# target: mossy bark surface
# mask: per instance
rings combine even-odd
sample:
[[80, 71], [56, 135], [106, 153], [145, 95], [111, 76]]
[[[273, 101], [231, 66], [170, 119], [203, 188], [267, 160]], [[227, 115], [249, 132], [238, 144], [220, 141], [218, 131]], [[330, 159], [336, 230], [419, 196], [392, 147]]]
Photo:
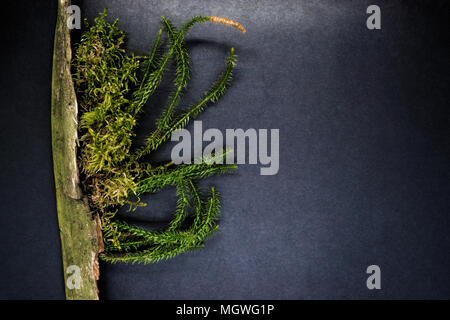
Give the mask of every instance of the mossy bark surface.
[[53, 61], [51, 118], [52, 134], [52, 147], [57, 207], [64, 272], [66, 299], [98, 299], [97, 279], [99, 275], [98, 254], [102, 249], [101, 229], [99, 218], [91, 213], [86, 198], [83, 194], [80, 185], [76, 151], [77, 145], [77, 119], [78, 107], [70, 70], [71, 53], [70, 30], [67, 25], [69, 15], [66, 11], [70, 4], [70, 0], [58, 0], [57, 22], [55, 32]]

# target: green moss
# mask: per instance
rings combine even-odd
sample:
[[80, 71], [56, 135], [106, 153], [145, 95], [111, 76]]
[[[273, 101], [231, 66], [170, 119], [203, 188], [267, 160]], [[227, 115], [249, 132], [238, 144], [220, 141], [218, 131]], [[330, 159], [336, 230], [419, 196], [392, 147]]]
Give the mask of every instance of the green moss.
[[[230, 82], [236, 59], [232, 48], [226, 62], [225, 71], [199, 101], [178, 114], [174, 114], [189, 79], [189, 56], [184, 45], [185, 34], [196, 24], [208, 21], [210, 17], [195, 17], [177, 30], [169, 20], [163, 17], [162, 22], [169, 39], [167, 51], [162, 53], [162, 30], [159, 31], [147, 56], [139, 57], [127, 53], [125, 46], [125, 33], [118, 28], [118, 19], [111, 23], [107, 22], [105, 10], [91, 26], [85, 21], [85, 30], [76, 49], [72, 72], [81, 112], [79, 128], [80, 136], [80, 162], [83, 175], [83, 186], [88, 196], [91, 209], [101, 216], [105, 251], [101, 258], [113, 262], [155, 262], [201, 246], [206, 238], [217, 229], [216, 221], [220, 205], [217, 192], [212, 188], [208, 198], [203, 198], [193, 181], [217, 173], [222, 173], [235, 168], [235, 166], [214, 164], [206, 161], [200, 164], [175, 166], [170, 162], [164, 165], [155, 166], [143, 160], [143, 156], [156, 151], [162, 143], [166, 141], [174, 130], [184, 127], [208, 105], [217, 101], [224, 93]], [[176, 212], [168, 230], [160, 232], [152, 232], [125, 224], [117, 219], [115, 214], [120, 206], [129, 205], [131, 210], [144, 205], [137, 197], [142, 194], [156, 192], [168, 185], [177, 186], [179, 200]], [[137, 122], [145, 104], [158, 87], [170, 60], [175, 60], [177, 70], [173, 93], [168, 98], [166, 108], [156, 122], [156, 128], [147, 139], [145, 145], [133, 147]], [[181, 230], [181, 224], [189, 214], [194, 214], [194, 224], [187, 230]], [[188, 212], [189, 207], [193, 208], [192, 212]]]

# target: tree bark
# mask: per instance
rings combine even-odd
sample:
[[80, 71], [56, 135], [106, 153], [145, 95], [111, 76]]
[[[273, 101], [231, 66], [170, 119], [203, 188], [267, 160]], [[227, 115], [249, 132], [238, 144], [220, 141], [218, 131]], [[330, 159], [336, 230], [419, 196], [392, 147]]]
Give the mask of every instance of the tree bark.
[[102, 244], [100, 219], [90, 211], [87, 199], [83, 194], [80, 185], [77, 161], [77, 121], [78, 107], [70, 70], [71, 53], [70, 30], [66, 23], [70, 15], [66, 12], [71, 0], [58, 0], [57, 19], [55, 32], [53, 60], [51, 113], [52, 141], [52, 148], [54, 171], [58, 217], [64, 273], [66, 299], [98, 299], [97, 281], [99, 276], [98, 254], [102, 249]]

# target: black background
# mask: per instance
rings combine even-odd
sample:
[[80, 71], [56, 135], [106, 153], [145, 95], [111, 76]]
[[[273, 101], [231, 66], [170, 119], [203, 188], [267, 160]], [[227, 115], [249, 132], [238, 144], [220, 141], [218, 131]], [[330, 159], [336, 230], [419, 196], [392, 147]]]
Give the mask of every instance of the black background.
[[[220, 102], [200, 116], [204, 128], [280, 128], [280, 172], [274, 176], [260, 176], [257, 165], [241, 165], [237, 173], [206, 179], [201, 186], [215, 185], [222, 194], [223, 206], [219, 232], [208, 241], [204, 249], [153, 265], [102, 265], [100, 287], [102, 299], [225, 299], [450, 298], [449, 137], [449, 68], [448, 5], [443, 1], [222, 1], [124, 0], [120, 1], [80, 1], [82, 16], [91, 20], [107, 6], [111, 17], [118, 17], [122, 28], [129, 34], [129, 50], [145, 55], [159, 27], [159, 17], [164, 14], [178, 24], [197, 14], [226, 16], [240, 21], [247, 29], [246, 35], [220, 25], [197, 25], [187, 39], [193, 62], [192, 81], [184, 103], [196, 100], [220, 71], [228, 49], [234, 46], [240, 59], [233, 84]], [[51, 153], [50, 115], [51, 64], [56, 7], [56, 1], [19, 1], [3, 1], [1, 10], [0, 207], [0, 299], [64, 299], [64, 287], [56, 213]], [[136, 221], [166, 222], [173, 211], [176, 199], [174, 190], [169, 189], [145, 199], [150, 204], [130, 217]], [[148, 104], [139, 131], [141, 137], [149, 132], [170, 88], [167, 82]], [[371, 3], [381, 6], [382, 30], [371, 31], [366, 28], [366, 9]], [[382, 274], [382, 290], [366, 289], [366, 267], [372, 264], [380, 265]], [[170, 153], [169, 144], [155, 159], [167, 158]]]

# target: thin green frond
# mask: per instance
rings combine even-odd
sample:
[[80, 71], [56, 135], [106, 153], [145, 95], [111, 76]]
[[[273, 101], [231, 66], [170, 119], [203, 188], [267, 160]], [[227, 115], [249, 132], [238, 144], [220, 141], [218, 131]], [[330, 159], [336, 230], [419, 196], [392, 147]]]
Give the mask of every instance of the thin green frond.
[[112, 263], [122, 262], [133, 263], [143, 263], [145, 264], [158, 262], [162, 260], [167, 260], [173, 258], [178, 255], [185, 252], [203, 247], [203, 244], [199, 244], [195, 245], [157, 245], [150, 249], [137, 252], [121, 254], [113, 254], [109, 253], [100, 255], [100, 259]]
[[190, 120], [195, 118], [199, 113], [203, 111], [208, 104], [216, 102], [224, 93], [231, 82], [233, 70], [236, 64], [236, 56], [234, 52], [234, 48], [232, 48], [226, 62], [226, 70], [220, 75], [218, 79], [208, 91], [204, 95], [200, 101], [187, 109], [189, 110], [182, 114], [174, 120], [158, 135], [152, 135], [146, 142], [146, 146], [138, 150], [138, 158], [156, 149], [164, 142], [169, 139], [173, 131], [186, 127]]
[[[209, 200], [205, 203], [205, 209], [197, 212], [199, 219], [188, 231], [173, 231], [153, 232], [134, 226], [129, 225], [123, 222], [115, 222], [119, 230], [127, 233], [134, 238], [138, 238], [140, 240], [133, 240], [129, 242], [125, 242], [119, 246], [111, 246], [105, 253], [100, 256], [102, 260], [110, 262], [152, 263], [167, 259], [190, 250], [203, 247], [205, 239], [218, 229], [216, 222], [220, 211], [220, 204], [218, 194], [213, 187], [211, 190]], [[197, 200], [200, 207], [202, 203], [199, 196]], [[129, 249], [139, 249], [139, 251], [130, 252]], [[142, 246], [149, 246], [149, 248], [142, 250]], [[192, 184], [193, 188], [197, 188]]]
[[177, 194], [178, 198], [177, 203], [177, 208], [175, 212], [175, 218], [171, 221], [169, 226], [168, 231], [173, 231], [179, 228], [182, 224], [188, 215], [189, 214], [188, 210], [190, 207], [190, 200], [192, 197], [188, 184], [190, 180], [186, 181], [180, 181], [177, 185]]
[[157, 36], [155, 39], [149, 54], [144, 63], [145, 65], [145, 69], [142, 80], [141, 80], [139, 88], [142, 89], [142, 88], [146, 82], [149, 75], [156, 69], [160, 62], [161, 56], [160, 58], [161, 37], [162, 33], [162, 29], [161, 28], [158, 32]]
[[176, 186], [182, 181], [187, 179], [192, 180], [204, 178], [216, 174], [221, 174], [229, 172], [237, 168], [237, 165], [219, 164], [212, 164], [200, 163], [202, 164], [180, 165], [174, 169], [161, 174], [148, 177], [141, 180], [137, 183], [136, 195], [140, 195], [144, 193], [154, 193], [169, 185]]
[[[194, 25], [198, 23], [202, 23], [208, 21], [208, 19], [204, 17], [195, 17], [185, 24], [180, 31], [176, 35], [176, 37], [171, 44], [169, 51], [162, 57], [160, 62], [158, 68], [149, 75], [146, 81], [142, 87], [137, 90], [134, 94], [133, 103], [135, 114], [139, 113], [147, 101], [150, 95], [152, 95], [161, 81], [164, 72], [167, 67], [168, 62], [172, 56], [176, 51], [178, 47], [184, 40], [184, 38], [187, 33]], [[164, 22], [165, 18], [162, 17]]]

